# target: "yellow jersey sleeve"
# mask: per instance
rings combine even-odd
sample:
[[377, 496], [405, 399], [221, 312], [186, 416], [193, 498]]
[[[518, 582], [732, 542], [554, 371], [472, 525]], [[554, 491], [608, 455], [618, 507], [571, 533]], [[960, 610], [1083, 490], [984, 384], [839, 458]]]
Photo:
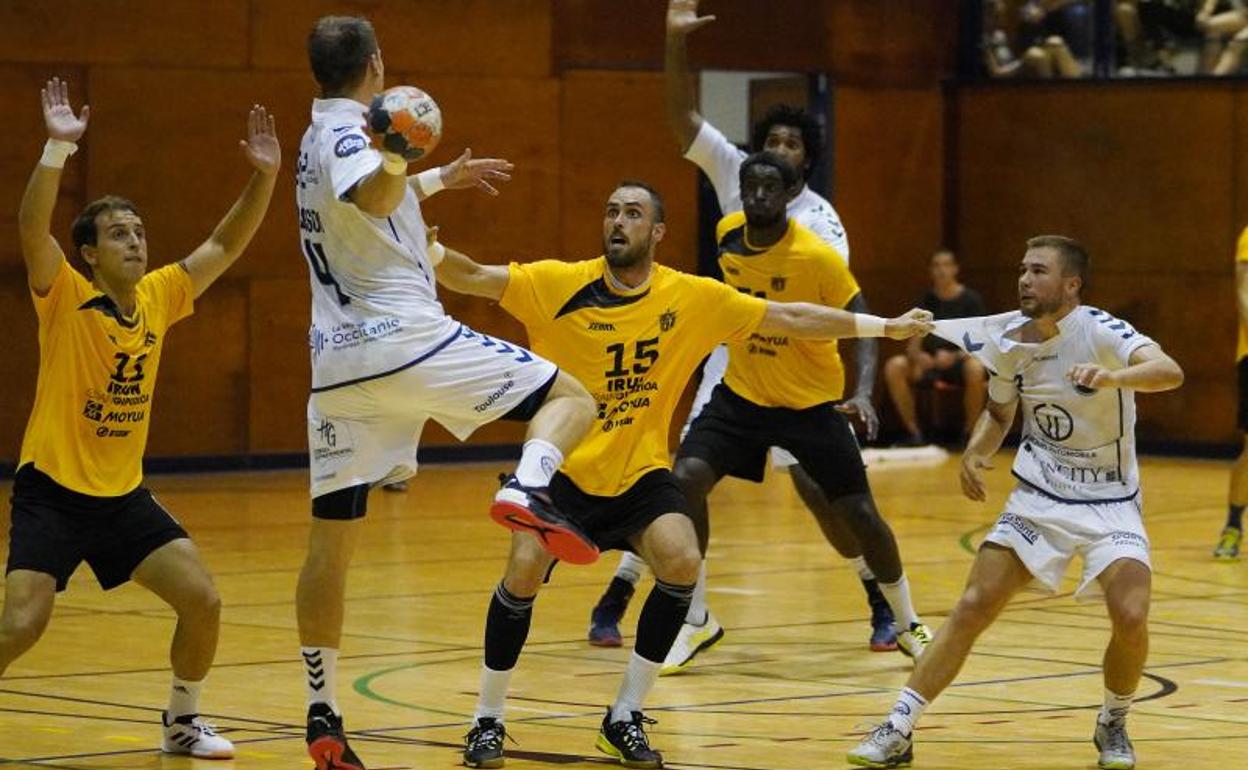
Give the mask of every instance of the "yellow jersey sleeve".
[[767, 301], [736, 290], [724, 283], [705, 277], [693, 278], [696, 287], [695, 294], [699, 308], [696, 315], [708, 328], [708, 337], [719, 343], [746, 340], [760, 324], [767, 310]]
[[75, 300], [90, 293], [92, 287], [81, 274], [70, 266], [68, 261], [62, 257], [60, 267], [47, 293], [41, 297], [31, 288], [31, 297], [40, 323], [45, 325], [52, 322], [60, 314], [73, 311], [78, 304]]
[[554, 315], [554, 297], [565, 283], [565, 276], [570, 266], [566, 263], [555, 260], [543, 260], [529, 263], [509, 263], [509, 281], [500, 300], [501, 307], [526, 326], [539, 326], [550, 322]]
[[153, 319], [155, 325], [166, 328], [191, 315], [194, 308], [194, 291], [190, 276], [180, 263], [174, 263], [155, 270], [144, 276], [139, 285], [139, 291], [147, 292], [150, 298], [148, 306], [153, 313], [159, 315], [160, 319]]
[[1245, 228], [1241, 233], [1237, 243], [1236, 262], [1248, 262], [1248, 228]]
[[822, 304], [831, 307], [843, 309], [861, 290], [849, 268], [841, 256], [830, 247], [819, 251], [820, 279], [819, 291]]

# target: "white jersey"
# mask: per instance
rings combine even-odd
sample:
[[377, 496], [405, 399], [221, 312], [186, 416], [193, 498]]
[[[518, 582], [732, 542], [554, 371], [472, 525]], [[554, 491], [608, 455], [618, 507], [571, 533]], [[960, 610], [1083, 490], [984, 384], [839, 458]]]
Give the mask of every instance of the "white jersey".
[[435, 275], [426, 253], [426, 229], [416, 195], [409, 186], [400, 205], [389, 218], [375, 218], [364, 213], [346, 197], [351, 189], [381, 167], [381, 153], [372, 147], [364, 128], [365, 105], [350, 99], [314, 99], [311, 124], [302, 139], [296, 175], [296, 195], [302, 252], [309, 262], [312, 293], [312, 323], [309, 334], [313, 391], [320, 391], [393, 373], [426, 357], [457, 335], [460, 325], [446, 314], [437, 297]]
[[1127, 323], [1091, 306], [1078, 306], [1058, 322], [1058, 335], [1042, 343], [1015, 342], [1017, 330], [1029, 320], [1019, 311], [984, 317], [936, 321], [934, 334], [955, 343], [981, 360], [990, 371], [989, 396], [1001, 404], [1019, 397], [1023, 415], [1022, 437], [1012, 471], [1021, 482], [1054, 500], [1065, 503], [1116, 502], [1134, 499], [1139, 490], [1134, 430], [1136, 412], [1133, 391], [1113, 388], [1094, 390], [1076, 386], [1065, 377], [1073, 365], [1091, 363], [1113, 370], [1127, 366], [1132, 352], [1154, 342]]
[[[739, 179], [740, 168], [747, 154], [734, 145], [714, 126], [704, 120], [698, 133], [684, 156], [698, 165], [712, 182], [723, 215], [742, 210]], [[801, 193], [788, 204], [787, 215], [812, 231], [844, 257], [848, 264], [850, 252], [847, 234], [838, 214], [828, 201], [804, 185]]]

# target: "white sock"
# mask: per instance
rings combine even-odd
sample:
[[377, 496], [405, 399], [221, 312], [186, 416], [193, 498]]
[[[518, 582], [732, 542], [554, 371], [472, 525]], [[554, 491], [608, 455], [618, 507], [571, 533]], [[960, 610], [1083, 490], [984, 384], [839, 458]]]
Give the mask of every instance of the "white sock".
[[861, 580], [866, 581], [874, 580], [875, 576], [868, 565], [864, 556], [860, 556], [849, 559], [857, 571]]
[[928, 701], [915, 691], [906, 686], [901, 691], [890, 715], [888, 721], [899, 731], [905, 735], [910, 735], [920, 716], [928, 705]]
[[504, 714], [505, 699], [513, 669], [502, 671], [497, 671], [482, 665], [479, 696], [477, 705], [474, 715], [474, 723], [482, 718], [493, 718], [501, 722]]
[[641, 557], [634, 553], [627, 551], [623, 553], [614, 576], [635, 586], [639, 582], [642, 572], [646, 565], [644, 561]]
[[516, 479], [522, 485], [528, 487], [544, 487], [548, 486], [554, 474], [563, 462], [562, 452], [554, 445], [542, 439], [531, 439], [524, 442], [522, 456], [515, 472]]
[[1108, 689], [1104, 689], [1104, 704], [1098, 716], [1098, 724], [1104, 724], [1124, 720], [1133, 701], [1135, 693], [1124, 695], [1119, 695]]
[[338, 652], [336, 648], [320, 647], [301, 647], [301, 652], [305, 665], [305, 679], [307, 686], [307, 701], [309, 706], [316, 703], [328, 704], [335, 714], [341, 714], [336, 701], [336, 667]]
[[908, 629], [912, 624], [920, 621], [912, 605], [908, 581], [904, 573], [896, 583], [886, 583], [882, 581], [878, 582], [879, 588], [884, 595], [894, 613], [897, 623], [897, 627], [902, 630]]
[[684, 622], [694, 625], [701, 625], [705, 623], [708, 617], [706, 602], [707, 572], [705, 559], [702, 559], [697, 580], [694, 587], [690, 605]]
[[203, 684], [203, 680], [195, 682], [179, 679], [176, 675], [172, 677], [171, 691], [168, 709], [168, 717], [171, 722], [177, 717], [189, 714], [199, 714], [198, 703]]
[[662, 663], [649, 661], [633, 651], [630, 658], [617, 698], [611, 709], [611, 721], [631, 721], [633, 711], [642, 711], [642, 705], [657, 679]]

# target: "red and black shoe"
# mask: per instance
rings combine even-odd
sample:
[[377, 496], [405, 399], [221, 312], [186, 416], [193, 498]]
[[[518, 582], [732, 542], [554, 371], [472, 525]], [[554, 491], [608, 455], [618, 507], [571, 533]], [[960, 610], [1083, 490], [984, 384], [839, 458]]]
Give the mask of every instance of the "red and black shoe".
[[548, 488], [527, 487], [520, 484], [513, 475], [505, 477], [503, 486], [496, 495], [490, 509], [491, 516], [498, 523], [514, 531], [532, 533], [552, 556], [560, 560], [575, 564], [591, 564], [599, 558], [599, 549], [578, 525], [560, 513], [553, 504]]
[[313, 703], [308, 710], [306, 739], [309, 754], [314, 761], [317, 770], [366, 770], [364, 765], [348, 745], [343, 729], [342, 718], [331, 709], [327, 703]]

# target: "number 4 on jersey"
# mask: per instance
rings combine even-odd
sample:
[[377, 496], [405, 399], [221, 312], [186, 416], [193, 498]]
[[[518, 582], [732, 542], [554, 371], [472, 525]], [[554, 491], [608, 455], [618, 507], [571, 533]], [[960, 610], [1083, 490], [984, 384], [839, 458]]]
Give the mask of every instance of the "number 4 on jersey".
[[339, 303], [344, 306], [350, 304], [350, 297], [344, 294], [329, 269], [328, 261], [322, 245], [305, 238], [302, 243], [304, 253], [309, 261], [311, 268], [318, 281], [323, 285], [332, 287]]

